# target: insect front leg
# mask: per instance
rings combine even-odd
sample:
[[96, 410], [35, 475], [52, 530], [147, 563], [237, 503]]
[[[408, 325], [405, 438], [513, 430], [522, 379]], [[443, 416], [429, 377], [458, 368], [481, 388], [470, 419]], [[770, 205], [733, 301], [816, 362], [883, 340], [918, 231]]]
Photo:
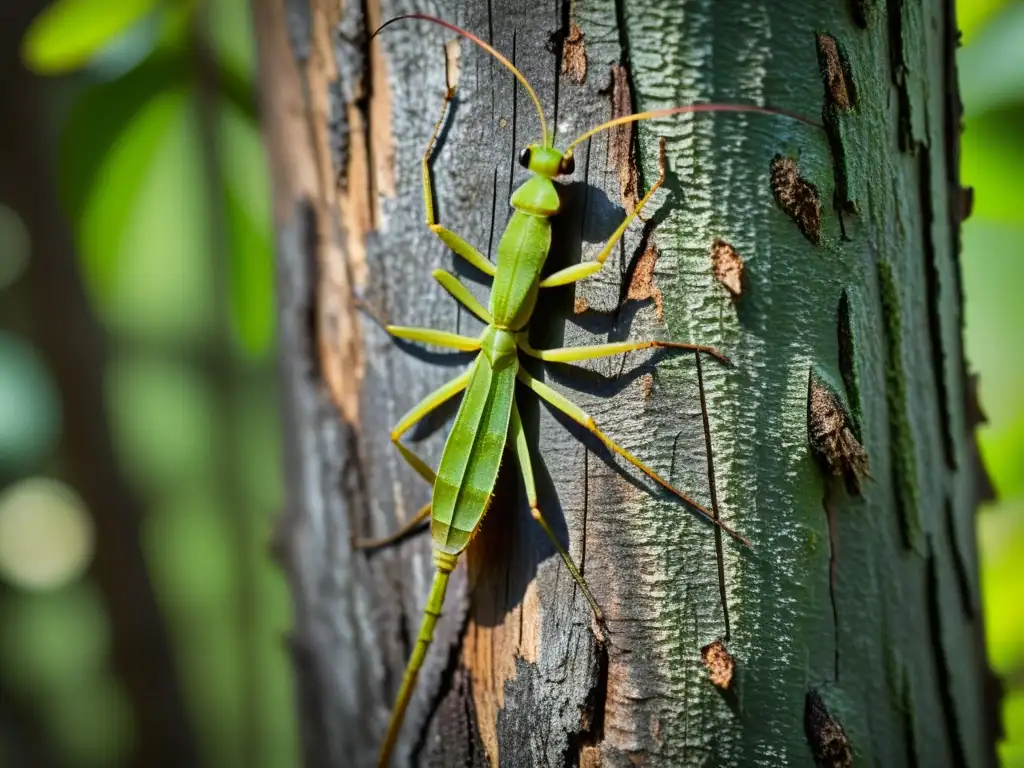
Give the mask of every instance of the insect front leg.
[[493, 277], [497, 268], [481, 253], [458, 235], [437, 223], [433, 200], [433, 194], [430, 171], [430, 163], [434, 147], [450, 103], [455, 93], [455, 87], [449, 84], [446, 93], [441, 115], [435, 125], [421, 162], [423, 185], [423, 196], [426, 215], [426, 224], [451, 250], [482, 272]]
[[539, 509], [538, 500], [528, 444], [517, 405], [513, 401], [509, 431], [509, 443], [514, 450], [522, 473], [532, 516], [550, 540], [583, 593], [599, 623], [603, 623], [603, 614], [588, 585], [569, 554], [562, 545]]
[[539, 286], [543, 288], [560, 286], [572, 283], [593, 275], [600, 271], [611, 252], [618, 243], [631, 223], [640, 215], [643, 209], [653, 195], [664, 183], [666, 174], [665, 139], [661, 138], [659, 142], [659, 176], [651, 188], [638, 203], [634, 209], [625, 219], [616, 230], [593, 262], [577, 264], [555, 272], [540, 282]]
[[627, 450], [616, 443], [601, 430], [597, 426], [592, 417], [568, 399], [547, 385], [533, 377], [521, 367], [517, 374], [518, 379], [543, 399], [589, 431], [610, 451], [622, 457], [657, 483], [681, 499], [702, 517], [714, 524], [746, 546], [750, 546], [749, 541], [712, 515], [710, 511], [667, 481]]

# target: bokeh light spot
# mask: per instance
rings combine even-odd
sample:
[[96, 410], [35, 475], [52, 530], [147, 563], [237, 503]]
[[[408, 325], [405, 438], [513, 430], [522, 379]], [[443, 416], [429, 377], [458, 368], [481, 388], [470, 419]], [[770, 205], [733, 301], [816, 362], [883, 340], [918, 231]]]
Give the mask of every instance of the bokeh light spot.
[[70, 487], [57, 481], [44, 478], [29, 478], [10, 487], [0, 495], [0, 574], [13, 585], [31, 590], [51, 590], [59, 588], [79, 577], [90, 561], [95, 546], [92, 522], [82, 501]]

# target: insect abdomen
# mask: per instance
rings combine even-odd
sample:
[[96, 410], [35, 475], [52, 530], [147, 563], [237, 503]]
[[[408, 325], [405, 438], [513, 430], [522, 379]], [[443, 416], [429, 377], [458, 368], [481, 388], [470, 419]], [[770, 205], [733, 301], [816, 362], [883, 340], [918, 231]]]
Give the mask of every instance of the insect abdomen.
[[443, 452], [433, 491], [431, 532], [435, 548], [449, 554], [458, 554], [467, 546], [486, 510], [493, 490], [507, 436], [517, 368], [515, 360], [494, 369], [485, 356], [480, 354], [475, 362], [466, 393]]

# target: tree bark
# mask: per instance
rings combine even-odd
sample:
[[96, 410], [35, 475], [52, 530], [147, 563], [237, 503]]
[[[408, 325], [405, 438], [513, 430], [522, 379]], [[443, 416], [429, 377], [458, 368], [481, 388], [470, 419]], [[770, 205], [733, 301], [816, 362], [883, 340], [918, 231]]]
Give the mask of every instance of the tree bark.
[[[401, 761], [421, 765], [992, 765], [994, 720], [982, 637], [973, 518], [979, 488], [962, 346], [958, 254], [963, 195], [957, 177], [960, 110], [953, 61], [956, 37], [952, 1], [856, 0], [838, 2], [599, 0], [585, 3], [457, 0], [440, 14], [490, 41], [518, 65], [536, 90], [561, 146], [593, 124], [634, 111], [705, 101], [768, 104], [822, 120], [824, 129], [765, 115], [684, 115], [596, 136], [579, 150], [548, 266], [591, 259], [657, 174], [657, 137], [665, 136], [671, 174], [647, 224], [634, 226], [598, 277], [546, 295], [531, 325], [535, 347], [654, 337], [714, 345], [731, 357], [731, 368], [689, 355], [638, 355], [543, 370], [545, 379], [588, 411], [608, 433], [753, 540], [749, 550], [722, 535], [525, 394], [520, 401], [537, 458], [541, 500], [608, 615], [607, 641], [600, 643], [585, 601], [528, 513], [518, 479], [504, 471], [492, 510], [458, 572], [403, 731]], [[279, 315], [289, 497], [276, 544], [292, 584], [297, 621], [291, 637], [308, 765], [371, 765], [420, 619], [432, 568], [426, 534], [371, 556], [351, 550], [350, 537], [390, 533], [430, 497], [390, 444], [389, 429], [408, 408], [467, 360], [397, 344], [355, 307], [354, 296], [392, 322], [474, 334], [480, 325], [428, 278], [433, 267], [454, 268], [482, 301], [488, 283], [458, 260], [424, 227], [419, 161], [443, 101], [448, 33], [420, 21], [394, 25], [370, 45], [369, 33], [393, 14], [428, 8], [417, 3], [255, 0], [265, 123], [274, 169], [279, 256]], [[463, 40], [458, 50], [458, 93], [432, 166], [440, 221], [493, 258], [512, 190], [524, 177], [515, 154], [538, 136], [538, 118], [508, 72]], [[434, 419], [417, 446], [436, 465], [447, 429]]]

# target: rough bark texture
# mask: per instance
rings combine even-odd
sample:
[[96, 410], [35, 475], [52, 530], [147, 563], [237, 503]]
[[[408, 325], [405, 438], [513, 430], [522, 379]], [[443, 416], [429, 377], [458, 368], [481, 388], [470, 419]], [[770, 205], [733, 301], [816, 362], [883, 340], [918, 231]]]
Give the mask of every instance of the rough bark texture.
[[[766, 103], [822, 119], [825, 129], [757, 115], [688, 116], [599, 135], [580, 149], [551, 257], [552, 266], [592, 257], [656, 173], [657, 136], [667, 137], [671, 174], [649, 224], [635, 226], [596, 279], [546, 295], [531, 329], [535, 347], [656, 336], [715, 345], [734, 360], [731, 369], [687, 355], [635, 356], [543, 372], [612, 435], [753, 539], [749, 551], [720, 535], [525, 395], [522, 413], [538, 454], [542, 505], [557, 524], [608, 616], [607, 644], [597, 642], [586, 603], [528, 514], [517, 479], [504, 472], [495, 503], [455, 585], [403, 732], [402, 761], [425, 765], [906, 765], [990, 765], [994, 761], [972, 521], [977, 490], [960, 333], [958, 131], [952, 2], [735, 0], [446, 3], [256, 0], [267, 134], [274, 163], [280, 258], [280, 319], [290, 498], [277, 541], [296, 600], [295, 659], [309, 765], [371, 765], [420, 616], [431, 572], [428, 535], [370, 557], [351, 551], [349, 538], [389, 533], [427, 499], [429, 491], [389, 445], [388, 430], [422, 395], [451, 377], [467, 359], [395, 344], [353, 306], [354, 294], [390, 321], [471, 333], [480, 326], [428, 278], [435, 266], [454, 268], [481, 299], [487, 284], [424, 228], [418, 162], [443, 100], [447, 33], [418, 21], [395, 25], [370, 48], [367, 34], [384, 19], [411, 10], [434, 11], [489, 40], [518, 64], [543, 101], [559, 144], [612, 115], [694, 101]], [[508, 72], [463, 41], [456, 107], [448, 118], [433, 169], [440, 220], [491, 257], [509, 214], [508, 193], [524, 178], [514, 155], [538, 136], [536, 115]], [[447, 431], [436, 418], [421, 433], [420, 450], [436, 463]]]

